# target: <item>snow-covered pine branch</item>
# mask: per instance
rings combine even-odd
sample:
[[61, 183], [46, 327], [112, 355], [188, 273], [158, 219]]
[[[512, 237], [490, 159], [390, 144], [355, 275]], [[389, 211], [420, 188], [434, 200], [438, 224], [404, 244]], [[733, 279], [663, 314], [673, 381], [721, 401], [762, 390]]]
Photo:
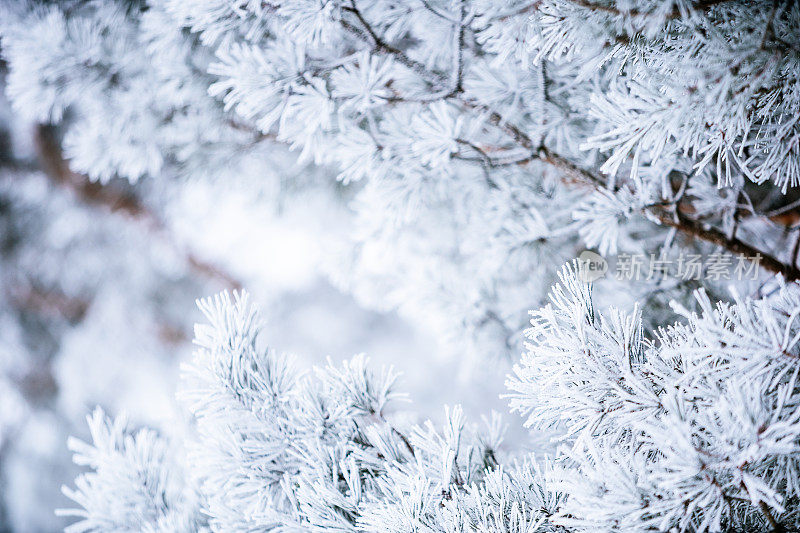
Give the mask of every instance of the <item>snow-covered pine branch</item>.
[[92, 472], [86, 473], [77, 478], [75, 489], [63, 488], [64, 494], [76, 503], [80, 508], [59, 510], [59, 514], [75, 517], [79, 520], [65, 530], [70, 533], [114, 531], [173, 532], [192, 532], [198, 530], [198, 519], [200, 511], [198, 494], [187, 480], [186, 466], [179, 459], [182, 453], [151, 429], [132, 430], [124, 417], [110, 419], [98, 408], [87, 418], [92, 438], [91, 444], [72, 438], [68, 442], [76, 464], [91, 468]]
[[[66, 154], [74, 167], [101, 181], [118, 175], [133, 180], [146, 175], [240, 180], [280, 154], [276, 140], [296, 149], [301, 159], [334, 167], [337, 178], [357, 192], [355, 230], [329, 268], [333, 279], [371, 305], [398, 308], [435, 326], [453, 343], [453, 350], [477, 360], [493, 354], [511, 355], [518, 347], [527, 309], [543, 301], [556, 269], [585, 245], [610, 253], [712, 252], [716, 247], [751, 257], [761, 253], [763, 268], [796, 279], [796, 228], [783, 222], [795, 214], [793, 185], [798, 178], [798, 6], [791, 2], [588, 1], [458, 0], [311, 0], [256, 2], [151, 0], [144, 3], [72, 2], [3, 8], [3, 55], [10, 67], [10, 93], [17, 110], [34, 119], [62, 122]], [[644, 301], [677, 299], [688, 304], [695, 283], [668, 290], [649, 286], [636, 295]], [[41, 28], [47, 39], [35, 39], [30, 27]]]
[[526, 415], [529, 426], [563, 430], [562, 471], [553, 478], [553, 486], [567, 494], [558, 522], [582, 531], [631, 530], [683, 530], [692, 531], [751, 530], [792, 531], [798, 528], [798, 462], [800, 458], [800, 389], [797, 380], [800, 369], [800, 292], [794, 284], [767, 300], [736, 299], [735, 303], [712, 304], [703, 292], [697, 294], [701, 313], [682, 311], [686, 320], [657, 330], [653, 338], [644, 337], [639, 309], [629, 314], [611, 308], [605, 314], [594, 309], [590, 285], [581, 281], [574, 267], [566, 267], [552, 293], [552, 303], [532, 314], [532, 327], [526, 332], [528, 351], [509, 380], [512, 408]]
[[[258, 178], [292, 147], [299, 160], [330, 168], [353, 195], [354, 233], [330, 268], [332, 278], [372, 306], [399, 309], [448, 336], [452, 351], [476, 360], [517, 351], [526, 310], [544, 301], [558, 266], [586, 245], [605, 253], [651, 254], [728, 252], [763, 257], [760, 265], [793, 281], [800, 278], [797, 186], [800, 179], [800, 6], [788, 0], [325, 0], [257, 1], [207, 0], [67, 1], [0, 4], [0, 31], [9, 95], [20, 116], [56, 126], [72, 169], [102, 183], [121, 177], [133, 182]], [[797, 286], [791, 285], [765, 300], [740, 299], [713, 307], [717, 284], [658, 279], [620, 288], [608, 279], [598, 289], [641, 304], [632, 313], [596, 311], [588, 288], [569, 270], [562, 272], [550, 305], [534, 313], [528, 352], [510, 383], [513, 407], [525, 413], [533, 426], [563, 432], [563, 452], [552, 464], [499, 457], [497, 424], [484, 433], [467, 430], [460, 409], [448, 409], [444, 429], [406, 424], [392, 408], [393, 374], [370, 372], [363, 358], [307, 373], [294, 371], [288, 360], [258, 345], [256, 317], [242, 297], [220, 297], [202, 304], [212, 325], [197, 330], [200, 349], [187, 379], [185, 396], [198, 424], [191, 465], [176, 465], [167, 438], [95, 415], [90, 419], [94, 444], [73, 443], [78, 461], [93, 468], [70, 494], [81, 507], [74, 530], [149, 529], [402, 531], [416, 527], [434, 531], [639, 530], [797, 529]], [[277, 187], [290, 195], [306, 173], [286, 164]], [[347, 197], [334, 184], [325, 189], [337, 202]], [[664, 326], [651, 336], [644, 323]], [[663, 303], [678, 300], [672, 314]]]
[[71, 512], [84, 520], [71, 527], [75, 531], [100, 531], [104, 528], [170, 530], [180, 524], [217, 531], [407, 531], [417, 529], [434, 532], [673, 531], [794, 531], [800, 524], [798, 489], [800, 449], [800, 348], [800, 292], [794, 284], [768, 299], [713, 304], [699, 292], [700, 314], [683, 311], [685, 320], [662, 328], [651, 337], [644, 335], [640, 311], [596, 310], [591, 289], [568, 264], [551, 294], [551, 303], [532, 314], [528, 351], [509, 379], [511, 407], [525, 415], [530, 426], [556, 431], [561, 445], [557, 457], [538, 461], [522, 452], [501, 451], [503, 424], [495, 418], [480, 430], [467, 425], [459, 407], [445, 410], [445, 427], [409, 424], [393, 407], [395, 374], [390, 370], [374, 373], [363, 356], [305, 374], [294, 369], [289, 359], [259, 345], [257, 316], [244, 295], [221, 295], [199, 303], [210, 324], [197, 326], [195, 361], [187, 367], [184, 396], [197, 422], [186, 464], [171, 464], [178, 456], [151, 431], [126, 432], [123, 422], [106, 421], [99, 410], [90, 420], [95, 445], [73, 443], [77, 461], [96, 470], [81, 476], [69, 494], [82, 508]]
[[[412, 426], [394, 411], [396, 374], [389, 368], [376, 373], [362, 354], [346, 362], [300, 373], [289, 358], [259, 345], [259, 319], [246, 294], [224, 294], [199, 302], [209, 324], [196, 326], [197, 353], [186, 371], [183, 396], [196, 420], [196, 432], [185, 464], [171, 464], [170, 446], [150, 430], [128, 431], [123, 420], [108, 421], [99, 410], [90, 419], [94, 444], [72, 443], [77, 462], [96, 470], [79, 477], [76, 490], [64, 490], [81, 508], [67, 512], [81, 518], [69, 531], [178, 531], [178, 523], [192, 532], [206, 527], [213, 531], [403, 531], [424, 525], [430, 531], [450, 532], [455, 525], [522, 533], [554, 513], [559, 499], [544, 489], [541, 468], [528, 461], [497, 468], [504, 428], [497, 418], [478, 428], [466, 423], [460, 407], [445, 409], [445, 425], [440, 429], [429, 422]], [[185, 469], [187, 478], [177, 476]]]
[[[224, 33], [213, 73], [221, 78], [213, 91], [266, 131], [277, 125], [278, 137], [302, 148], [304, 155], [345, 166], [341, 179], [364, 177], [366, 164], [372, 179], [404, 178], [420, 172], [448, 175], [465, 172], [462, 163], [469, 162], [494, 175], [498, 166], [521, 165], [534, 174], [542, 173], [541, 162], [554, 167], [597, 188], [617, 189], [623, 164], [641, 205], [674, 200], [670, 174], [701, 175], [710, 162], [716, 163], [709, 171], [721, 185], [743, 189], [743, 179], [758, 183], [773, 181], [783, 192], [800, 182], [797, 113], [800, 102], [794, 90], [799, 73], [797, 34], [800, 12], [792, 2], [714, 2], [710, 3], [553, 1], [543, 2], [412, 2], [399, 3], [340, 1], [272, 4], [245, 11], [241, 30], [231, 20], [232, 14], [212, 5], [202, 18], [197, 7], [167, 1], [168, 7], [209, 41]], [[295, 58], [288, 70], [261, 77], [254, 87], [248, 73], [239, 69], [244, 57], [263, 57], [262, 64], [274, 64], [268, 57]], [[365, 132], [370, 151], [359, 151], [360, 167], [344, 148], [357, 130]], [[719, 244], [713, 236], [689, 227], [686, 233]], [[258, 19], [267, 29], [254, 36], [249, 18]], [[764, 265], [797, 276], [792, 264], [782, 269], [777, 262]], [[487, 177], [490, 189], [504, 177]], [[272, 98], [257, 97], [261, 90], [272, 91]], [[375, 166], [376, 159], [396, 163]]]

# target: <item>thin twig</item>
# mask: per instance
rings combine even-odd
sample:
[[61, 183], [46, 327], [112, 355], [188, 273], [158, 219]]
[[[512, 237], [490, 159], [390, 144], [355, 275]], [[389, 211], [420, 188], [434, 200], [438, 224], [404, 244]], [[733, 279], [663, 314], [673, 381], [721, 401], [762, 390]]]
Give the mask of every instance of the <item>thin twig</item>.
[[761, 213], [757, 213], [758, 215], [769, 218], [780, 215], [792, 210], [800, 205], [800, 198], [784, 206], [768, 211]]
[[464, 49], [465, 45], [465, 25], [466, 9], [465, 0], [459, 0], [459, 8], [457, 26], [455, 29], [456, 34], [454, 55], [455, 71], [453, 89], [455, 94], [463, 92]]

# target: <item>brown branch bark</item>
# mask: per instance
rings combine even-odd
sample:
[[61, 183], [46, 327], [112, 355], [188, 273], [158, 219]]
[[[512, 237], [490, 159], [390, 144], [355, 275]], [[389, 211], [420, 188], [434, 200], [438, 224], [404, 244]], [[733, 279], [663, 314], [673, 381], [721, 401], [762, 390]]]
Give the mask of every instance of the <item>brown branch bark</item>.
[[174, 247], [179, 248], [190, 270], [206, 278], [214, 280], [231, 290], [241, 288], [240, 282], [234, 277], [218, 267], [197, 257], [190, 252], [184, 250], [167, 234], [165, 225], [156, 214], [152, 211], [133, 193], [121, 187], [106, 185], [91, 181], [88, 177], [72, 171], [63, 155], [53, 127], [45, 125], [37, 125], [34, 139], [41, 168], [53, 183], [70, 191], [84, 204], [130, 218], [148, 227], [149, 230], [163, 235]]
[[30, 283], [16, 283], [7, 288], [6, 295], [16, 308], [32, 312], [38, 315], [48, 317], [60, 317], [72, 323], [81, 322], [91, 302], [83, 298], [71, 297], [56, 289], [45, 289]]

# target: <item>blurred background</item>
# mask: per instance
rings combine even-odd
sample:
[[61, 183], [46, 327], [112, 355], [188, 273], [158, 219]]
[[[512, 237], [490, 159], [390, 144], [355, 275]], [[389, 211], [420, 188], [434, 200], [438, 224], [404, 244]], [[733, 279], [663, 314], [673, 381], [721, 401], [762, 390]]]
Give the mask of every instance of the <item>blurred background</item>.
[[[327, 273], [342, 270], [340, 249], [345, 245], [354, 219], [348, 205], [357, 186], [343, 187], [327, 169], [298, 164], [296, 155], [275, 144], [246, 158], [247, 166], [236, 179], [142, 179], [134, 185], [116, 177], [101, 185], [72, 170], [62, 154], [62, 131], [17, 117], [3, 95], [0, 99], [0, 532], [59, 531], [68, 521], [53, 514], [56, 508], [71, 505], [61, 493], [61, 485], [70, 485], [77, 472], [66, 446], [67, 436], [89, 437], [84, 418], [97, 404], [113, 415], [126, 413], [135, 424], [150, 425], [179, 438], [187, 419], [175, 397], [182, 362], [191, 356], [192, 324], [202, 318], [193, 301], [222, 290], [247, 289], [261, 308], [265, 338], [277, 350], [294, 354], [305, 367], [366, 352], [375, 365], [392, 364], [404, 374], [398, 388], [409, 393], [408, 409], [417, 419], [440, 419], [444, 404], [461, 403], [475, 422], [493, 410], [506, 412], [506, 403], [498, 398], [511, 363], [505, 360], [482, 366], [480, 375], [465, 371], [457, 350], [445, 347], [423, 317], [413, 324], [390, 310], [367, 309]], [[507, 415], [510, 443], [534, 445], [515, 415]], [[5, 95], [6, 64], [0, 65], [0, 85]]]

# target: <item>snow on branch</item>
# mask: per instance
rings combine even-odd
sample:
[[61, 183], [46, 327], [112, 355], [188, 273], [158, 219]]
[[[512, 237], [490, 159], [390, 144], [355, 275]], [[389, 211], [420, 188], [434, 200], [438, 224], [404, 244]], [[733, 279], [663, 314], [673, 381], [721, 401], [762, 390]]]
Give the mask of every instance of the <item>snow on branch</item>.
[[651, 340], [643, 336], [640, 313], [626, 314], [612, 308], [606, 313], [597, 313], [592, 302], [590, 285], [582, 281], [576, 267], [566, 266], [552, 294], [552, 303], [532, 314], [532, 327], [527, 331], [528, 351], [509, 380], [512, 407], [527, 416], [527, 424], [539, 428], [563, 428], [564, 461], [554, 486], [568, 495], [556, 522], [583, 531], [644, 527], [665, 530], [712, 531], [769, 527], [776, 532], [795, 529], [800, 432], [798, 379], [800, 293], [794, 284], [769, 300], [737, 299], [734, 304], [720, 303], [714, 306], [703, 292], [697, 293], [701, 313], [684, 311], [685, 321], [659, 329]]
[[[539, 499], [552, 511], [557, 500], [536, 485], [542, 477], [527, 470], [531, 463], [496, 471], [503, 426], [495, 419], [483, 429], [468, 425], [459, 406], [445, 410], [443, 429], [428, 422], [418, 427], [396, 420], [394, 383], [398, 375], [389, 369], [374, 373], [363, 354], [339, 365], [315, 368], [312, 373], [297, 372], [289, 358], [259, 345], [259, 318], [246, 293], [222, 294], [198, 302], [209, 323], [197, 326], [195, 343], [199, 346], [193, 362], [185, 367], [183, 397], [195, 417], [198, 432], [187, 461], [179, 466], [189, 469], [191, 483], [183, 485], [169, 473], [178, 467], [166, 441], [147, 429], [132, 433], [121, 419], [109, 422], [99, 410], [89, 419], [94, 445], [71, 441], [77, 463], [94, 469], [77, 480], [77, 490], [64, 490], [82, 508], [68, 512], [83, 519], [71, 527], [73, 531], [98, 531], [104, 528], [135, 529], [148, 525], [155, 531], [171, 531], [179, 516], [191, 531], [207, 526], [216, 531], [302, 531], [315, 530], [358, 531], [362, 530], [405, 531], [412, 524], [429, 524], [433, 531], [449, 531], [444, 515], [461, 514], [463, 505], [469, 511], [463, 520], [478, 525], [491, 519], [479, 509], [489, 509], [496, 499], [514, 512], [509, 516], [493, 508], [491, 520], [515, 528], [542, 522], [548, 515], [527, 510], [526, 498]], [[197, 487], [197, 498], [191, 500], [184, 494], [195, 494], [187, 487]], [[483, 486], [485, 476], [493, 476], [491, 484]]]
[[791, 531], [798, 527], [798, 459], [800, 455], [800, 395], [797, 383], [800, 366], [800, 291], [794, 284], [765, 300], [742, 299], [713, 305], [704, 293], [698, 292], [699, 313], [679, 309], [685, 319], [645, 336], [640, 312], [595, 309], [591, 284], [583, 281], [580, 264], [565, 266], [546, 306], [532, 313], [528, 350], [508, 381], [511, 408], [524, 414], [530, 427], [555, 431], [561, 446], [555, 459], [510, 455], [500, 448], [504, 426], [495, 418], [482, 429], [467, 425], [460, 407], [445, 408], [444, 425], [402, 423], [393, 406], [395, 374], [390, 370], [374, 373], [363, 356], [303, 373], [295, 370], [289, 359], [259, 345], [257, 313], [244, 294], [222, 294], [199, 303], [209, 323], [197, 327], [195, 360], [187, 368], [183, 394], [198, 424], [185, 465], [165, 441], [149, 430], [130, 431], [122, 420], [108, 421], [99, 410], [90, 419], [94, 445], [71, 441], [78, 463], [94, 469], [78, 478], [76, 490], [64, 490], [83, 508], [68, 512], [81, 517], [73, 532], [139, 525], [188, 524], [217, 531], [404, 531], [420, 527], [433, 532], [476, 531], [528, 532], [646, 530], [720, 531], [733, 529]]

